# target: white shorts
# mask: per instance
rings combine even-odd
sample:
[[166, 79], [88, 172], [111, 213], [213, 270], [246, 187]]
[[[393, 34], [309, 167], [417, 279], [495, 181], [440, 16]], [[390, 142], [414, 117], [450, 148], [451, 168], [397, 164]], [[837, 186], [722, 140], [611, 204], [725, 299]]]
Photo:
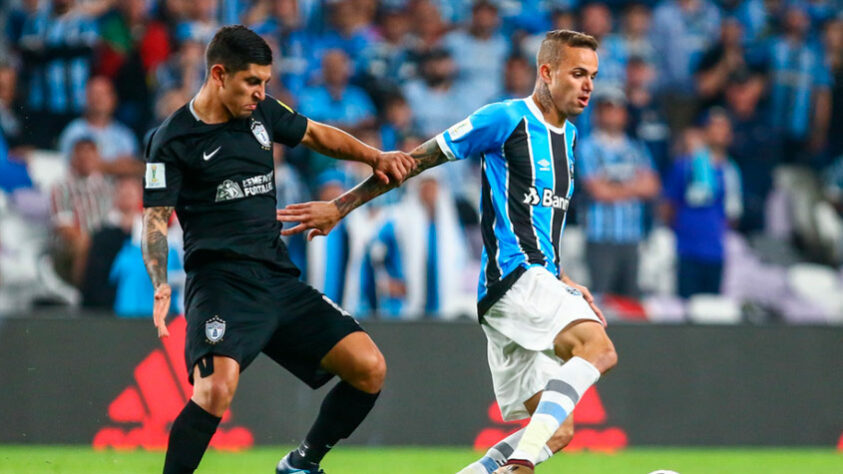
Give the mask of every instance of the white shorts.
[[600, 320], [579, 291], [561, 282], [543, 267], [536, 266], [528, 269], [516, 282], [485, 314], [483, 328], [487, 338], [488, 359], [496, 397], [504, 420], [509, 421], [530, 417], [524, 402], [544, 389], [550, 379], [557, 373], [562, 362], [554, 353], [553, 342], [556, 336], [571, 323], [581, 320]]

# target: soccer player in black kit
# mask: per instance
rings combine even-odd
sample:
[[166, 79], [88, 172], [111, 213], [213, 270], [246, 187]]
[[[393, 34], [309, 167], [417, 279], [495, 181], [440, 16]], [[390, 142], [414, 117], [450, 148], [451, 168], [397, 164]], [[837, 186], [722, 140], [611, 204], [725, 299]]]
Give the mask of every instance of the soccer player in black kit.
[[168, 336], [165, 321], [172, 291], [167, 283], [167, 225], [174, 208], [184, 232], [186, 281], [185, 300], [187, 327], [185, 355], [189, 378], [193, 386], [193, 395], [172, 425], [163, 474], [194, 473], [235, 392], [240, 374], [261, 351], [313, 388], [323, 385], [336, 374], [341, 380], [328, 394], [313, 425], [301, 445], [278, 462], [276, 473], [320, 474], [319, 462], [334, 444], [350, 435], [373, 407], [387, 371], [382, 354], [356, 321], [329, 299], [297, 278], [299, 271], [290, 261], [276, 221], [272, 142], [295, 146], [300, 143], [324, 155], [368, 163], [384, 182], [405, 180], [416, 164], [407, 153], [378, 151], [335, 128], [309, 120], [264, 92], [271, 75], [271, 51], [263, 39], [242, 25], [220, 28], [208, 46], [206, 80], [199, 93], [164, 122], [154, 133], [146, 147], [142, 249], [145, 263], [155, 288], [154, 321], [160, 338]]

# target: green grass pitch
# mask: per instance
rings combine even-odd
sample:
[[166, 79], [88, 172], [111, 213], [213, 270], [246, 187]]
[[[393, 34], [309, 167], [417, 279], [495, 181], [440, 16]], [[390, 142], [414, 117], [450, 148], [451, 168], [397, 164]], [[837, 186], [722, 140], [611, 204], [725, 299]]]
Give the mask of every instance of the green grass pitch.
[[[538, 468], [537, 473], [616, 474], [646, 474], [659, 469], [669, 469], [684, 474], [843, 474], [843, 453], [829, 449], [709, 449], [634, 448], [611, 454], [584, 452], [560, 454]], [[87, 447], [60, 446], [0, 446], [0, 474], [109, 474], [160, 473], [163, 457], [163, 452], [130, 451], [95, 451]], [[323, 468], [330, 474], [453, 474], [479, 455], [469, 449], [447, 448], [383, 448], [341, 447], [334, 450], [323, 463]], [[238, 453], [210, 451], [205, 458], [197, 474], [273, 474], [275, 462], [289, 449], [261, 447]]]

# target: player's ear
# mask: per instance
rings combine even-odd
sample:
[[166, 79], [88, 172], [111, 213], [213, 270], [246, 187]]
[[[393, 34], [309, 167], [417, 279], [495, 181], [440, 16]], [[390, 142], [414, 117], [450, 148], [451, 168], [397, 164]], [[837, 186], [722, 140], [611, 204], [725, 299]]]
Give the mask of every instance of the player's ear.
[[544, 83], [549, 84], [552, 82], [551, 79], [552, 69], [550, 65], [546, 63], [540, 65], [538, 69], [538, 76]]
[[209, 73], [210, 80], [219, 87], [223, 87], [224, 83], [225, 76], [227, 73], [224, 66], [220, 64], [215, 64], [211, 66]]

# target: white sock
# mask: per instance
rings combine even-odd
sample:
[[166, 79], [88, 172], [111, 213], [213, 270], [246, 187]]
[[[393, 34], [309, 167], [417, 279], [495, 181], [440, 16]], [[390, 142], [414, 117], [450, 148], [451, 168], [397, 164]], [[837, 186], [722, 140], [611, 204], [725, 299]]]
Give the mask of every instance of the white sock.
[[559, 371], [555, 378], [550, 380], [543, 392], [537, 408], [524, 430], [523, 434], [514, 451], [508, 458], [528, 461], [536, 465], [547, 442], [572, 411], [586, 390], [596, 382], [600, 376], [599, 370], [586, 360], [579, 357], [573, 357], [560, 367]]
[[[499, 467], [503, 465], [512, 453], [523, 435], [525, 427], [508, 436], [489, 449], [485, 456], [471, 464], [457, 474], [492, 474]], [[548, 459], [554, 454], [546, 444], [541, 451], [534, 465], [538, 465]]]

